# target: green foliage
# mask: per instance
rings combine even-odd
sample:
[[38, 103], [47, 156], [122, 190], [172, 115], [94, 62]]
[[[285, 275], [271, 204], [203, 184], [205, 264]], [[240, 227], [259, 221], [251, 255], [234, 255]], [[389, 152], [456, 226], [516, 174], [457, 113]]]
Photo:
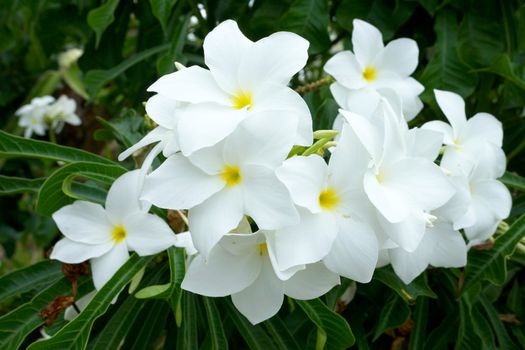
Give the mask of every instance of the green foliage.
[[[525, 104], [525, 1], [367, 0], [316, 0], [194, 1], [160, 0], [138, 1], [99, 0], [81, 1], [4, 1], [0, 6], [0, 115], [0, 195], [0, 349], [144, 349], [148, 348], [215, 349], [387, 349], [391, 348], [426, 349], [525, 349], [525, 317], [523, 268], [525, 264], [525, 124], [522, 117]], [[287, 300], [278, 315], [254, 327], [235, 308], [229, 298], [205, 298], [181, 290], [187, 256], [179, 247], [150, 258], [132, 257], [77, 318], [66, 323], [61, 312], [53, 326], [43, 328], [53, 338], [39, 341], [44, 321], [39, 313], [60, 295], [71, 295], [71, 283], [64, 277], [59, 264], [43, 258], [60, 236], [49, 215], [78, 198], [103, 204], [109, 183], [142, 160], [140, 155], [121, 166], [116, 161], [116, 155], [140, 139], [152, 126], [142, 106], [149, 96], [146, 90], [160, 75], [175, 71], [175, 60], [187, 66], [203, 64], [202, 39], [218, 22], [233, 18], [252, 41], [280, 30], [292, 31], [310, 40], [310, 58], [304, 72], [291, 82], [292, 89], [327, 77], [321, 67], [335, 52], [351, 48], [352, 21], [358, 17], [380, 28], [386, 41], [401, 37], [413, 38], [419, 44], [420, 58], [414, 77], [426, 86], [421, 99], [430, 106], [418, 118], [417, 123], [444, 118], [435, 105], [432, 89], [452, 90], [466, 98], [467, 115], [483, 111], [495, 115], [504, 125], [508, 171], [500, 180], [512, 190], [514, 204], [508, 231], [503, 224], [493, 244], [469, 251], [467, 268], [447, 270], [431, 268], [407, 286], [387, 267], [377, 269], [370, 284], [358, 284], [356, 295], [350, 303], [342, 297], [351, 283], [347, 279], [321, 299], [306, 301]], [[32, 97], [65, 94], [76, 99], [83, 124], [81, 128], [66, 126], [55, 143], [21, 138], [14, 112]], [[303, 95], [312, 112], [314, 129], [330, 129], [339, 109], [326, 85]], [[59, 65], [58, 54], [70, 48], [83, 48], [83, 57], [68, 67]], [[93, 288], [89, 277], [81, 280], [81, 295]], [[134, 285], [131, 294], [126, 286], [132, 280]]]

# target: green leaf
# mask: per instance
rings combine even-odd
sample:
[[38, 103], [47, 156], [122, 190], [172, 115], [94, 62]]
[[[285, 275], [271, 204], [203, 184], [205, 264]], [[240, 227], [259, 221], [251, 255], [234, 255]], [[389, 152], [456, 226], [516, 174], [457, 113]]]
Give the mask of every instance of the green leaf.
[[199, 349], [198, 344], [197, 321], [196, 300], [196, 296], [192, 293], [184, 291], [182, 294], [182, 322], [180, 330], [178, 333], [178, 337], [177, 341], [179, 349], [195, 350]]
[[325, 333], [327, 337], [326, 344], [326, 349], [346, 349], [353, 345], [355, 341], [355, 339], [349, 325], [345, 319], [338, 314], [331, 310], [319, 299], [308, 300], [310, 301], [297, 300], [295, 301], [301, 308], [315, 325]]
[[0, 196], [4, 195], [8, 195], [27, 192], [38, 192], [40, 188], [44, 182], [45, 178], [30, 179], [0, 175]]
[[66, 349], [73, 349], [80, 350], [85, 349], [91, 329], [95, 320], [105, 313], [113, 300], [140, 269], [147, 265], [152, 259], [152, 257], [139, 257], [134, 253], [129, 259], [102, 288], [88, 305], [78, 316], [59, 331], [50, 339], [37, 341], [28, 347], [29, 350]]
[[26, 292], [51, 284], [63, 276], [61, 269], [61, 263], [55, 260], [46, 260], [22, 269], [14, 271], [0, 278], [0, 300], [4, 300], [9, 297], [17, 294]]
[[249, 348], [253, 350], [261, 350], [274, 349], [275, 345], [267, 334], [263, 329], [261, 325], [252, 325], [244, 316], [239, 313], [233, 304], [229, 299], [223, 299], [223, 304], [227, 310], [228, 314], [231, 318], [237, 329], [243, 338], [246, 342]]
[[499, 345], [499, 349], [505, 350], [509, 350], [518, 349], [510, 337], [500, 319], [497, 311], [491, 303], [484, 296], [480, 296], [480, 300], [482, 305], [495, 332]]
[[59, 71], [53, 70], [49, 70], [42, 73], [39, 78], [33, 86], [27, 96], [25, 102], [29, 103], [32, 98], [47, 95], [52, 95], [59, 85], [61, 76]]
[[40, 315], [40, 311], [44, 309], [50, 302], [60, 295], [71, 294], [71, 285], [66, 278], [62, 278], [37, 295], [28, 303], [22, 305], [4, 316], [0, 317], [0, 349], [13, 350], [19, 348], [25, 337], [31, 333], [35, 329], [43, 324], [44, 320]]
[[330, 45], [330, 40], [328, 32], [329, 16], [328, 8], [326, 0], [295, 0], [287, 11], [280, 20], [282, 29], [296, 33], [304, 37], [310, 42], [309, 53], [314, 54], [320, 53], [326, 50]]
[[97, 49], [102, 35], [109, 25], [115, 20], [114, 13], [119, 3], [119, 0], [108, 0], [103, 4], [99, 7], [92, 10], [88, 13], [87, 20], [88, 25], [95, 31], [96, 35], [96, 42], [95, 46]]
[[62, 71], [62, 77], [68, 86], [80, 96], [86, 100], [89, 100], [89, 96], [84, 86], [82, 79], [82, 73], [79, 68], [77, 64], [75, 63], [68, 68]]
[[167, 24], [171, 14], [173, 7], [178, 0], [149, 0], [152, 9], [152, 13], [159, 21], [165, 34], [167, 33]]
[[72, 190], [72, 180], [76, 177], [80, 176], [102, 182], [106, 184], [111, 185], [115, 179], [125, 173], [126, 169], [117, 165], [110, 165], [87, 162], [79, 162], [66, 165], [54, 172], [44, 183], [38, 195], [36, 210], [43, 215], [49, 216], [62, 207], [73, 202], [75, 199], [79, 199]]
[[482, 308], [478, 302], [470, 311], [469, 319], [472, 323], [472, 328], [479, 338], [480, 338], [484, 348], [489, 349], [495, 349], [496, 347], [494, 336], [491, 326], [486, 317], [484, 313], [482, 313]]
[[400, 327], [409, 317], [410, 311], [408, 306], [406, 302], [398, 295], [393, 292], [382, 308], [379, 318], [378, 322], [376, 324], [373, 341], [374, 341], [382, 335], [385, 330]]
[[211, 350], [217, 350], [228, 349], [228, 342], [223, 328], [221, 316], [215, 302], [212, 298], [206, 297], [202, 297], [203, 302], [207, 317], [211, 342]]
[[416, 302], [413, 319], [414, 322], [412, 330], [410, 334], [410, 339], [409, 346], [408, 350], [413, 350], [424, 349], [424, 343], [427, 338], [427, 322], [429, 318], [428, 310], [429, 310], [428, 302], [428, 298], [422, 297]]
[[171, 284], [172, 283], [168, 283], [166, 284], [149, 286], [142, 289], [135, 294], [135, 298], [141, 299], [162, 298], [162, 296], [165, 292], [170, 290]]
[[137, 321], [139, 326], [138, 328], [138, 332], [132, 336], [128, 335], [122, 349], [136, 350], [140, 350], [152, 348], [161, 334], [162, 331], [165, 327], [167, 317], [169, 313], [169, 308], [166, 308], [166, 305], [164, 301], [156, 300], [154, 301], [148, 301], [140, 315], [140, 317]]
[[459, 306], [459, 311], [460, 319], [456, 342], [455, 345], [455, 349], [459, 350], [463, 349], [470, 350], [478, 350], [481, 346], [481, 342], [479, 338], [473, 328], [471, 320], [471, 316], [467, 306], [465, 303], [460, 301]]
[[449, 344], [455, 340], [454, 337], [458, 330], [458, 317], [457, 312], [451, 313], [453, 314], [448, 314], [446, 318], [441, 321], [440, 325], [433, 330], [429, 335], [425, 343], [425, 346], [421, 349], [430, 350], [435, 350], [450, 349]]
[[509, 187], [514, 188], [523, 192], [525, 192], [525, 178], [522, 177], [517, 174], [513, 173], [507, 171], [499, 180]]
[[415, 301], [418, 296], [424, 296], [432, 298], [437, 298], [436, 294], [432, 291], [428, 285], [426, 274], [423, 274], [418, 277], [408, 285], [404, 284], [395, 273], [391, 267], [387, 266], [376, 270], [374, 273], [374, 280], [375, 278], [395, 291], [406, 301], [411, 303], [411, 302]]
[[462, 288], [462, 292], [466, 291], [474, 285], [485, 279], [489, 280], [495, 284], [501, 285], [505, 282], [506, 272], [506, 266], [505, 261], [514, 251], [516, 245], [525, 235], [525, 215], [523, 215], [512, 224], [509, 230], [497, 238], [492, 249], [488, 251], [481, 251], [471, 250], [468, 255], [467, 264], [465, 271], [465, 280]]
[[86, 89], [90, 96], [94, 97], [96, 94], [105, 83], [114, 79], [131, 67], [149, 57], [168, 49], [170, 44], [166, 44], [147, 49], [139, 53], [135, 53], [116, 66], [110, 69], [104, 70], [97, 69], [88, 71], [85, 75], [84, 82]]
[[92, 345], [90, 342], [90, 350], [95, 350], [118, 349], [122, 341], [127, 335], [131, 327], [139, 315], [145, 304], [144, 302], [132, 296], [128, 296], [124, 302], [112, 316], [98, 335]]
[[300, 348], [294, 337], [286, 326], [284, 322], [280, 319], [278, 315], [276, 315], [263, 323], [275, 343], [278, 349], [283, 350], [299, 350]]
[[434, 49], [434, 53], [428, 64], [425, 68], [420, 78], [420, 82], [425, 86], [424, 96], [426, 101], [432, 101], [432, 89], [438, 89], [449, 90], [457, 93], [465, 97], [471, 95], [477, 83], [477, 75], [469, 72], [469, 67], [460, 61], [457, 51], [458, 39], [457, 35], [458, 25], [454, 13], [447, 10], [440, 10], [437, 15], [434, 27], [437, 39]]
[[483, 69], [479, 69], [478, 71], [486, 71], [494, 73], [506, 79], [514, 84], [522, 90], [525, 90], [525, 81], [517, 75], [514, 68], [509, 56], [507, 54], [503, 54], [497, 59], [495, 59], [491, 66], [487, 68]]
[[113, 161], [91, 153], [78, 149], [54, 144], [49, 142], [29, 139], [13, 135], [0, 130], [0, 158], [34, 158], [49, 159], [67, 162], [74, 162], [83, 161], [107, 164], [115, 164]]

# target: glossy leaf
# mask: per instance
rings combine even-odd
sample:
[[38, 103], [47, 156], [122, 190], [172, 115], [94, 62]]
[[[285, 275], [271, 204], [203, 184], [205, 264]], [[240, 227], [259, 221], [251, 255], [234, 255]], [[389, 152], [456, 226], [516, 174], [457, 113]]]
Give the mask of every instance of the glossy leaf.
[[119, 3], [119, 0], [108, 0], [99, 7], [94, 9], [90, 11], [87, 17], [87, 22], [91, 28], [95, 31], [96, 35], [96, 48], [99, 45], [102, 35], [109, 25], [115, 20], [114, 13]]
[[404, 284], [394, 272], [391, 267], [385, 267], [376, 270], [374, 274], [374, 279], [376, 279], [388, 286], [401, 296], [406, 302], [413, 302], [419, 296], [424, 296], [432, 298], [436, 298], [436, 295], [428, 285], [426, 276], [424, 273], [418, 277], [408, 285]]
[[45, 178], [31, 179], [22, 178], [18, 177], [12, 177], [0, 175], [0, 195], [8, 195], [27, 192], [38, 192], [45, 180]]

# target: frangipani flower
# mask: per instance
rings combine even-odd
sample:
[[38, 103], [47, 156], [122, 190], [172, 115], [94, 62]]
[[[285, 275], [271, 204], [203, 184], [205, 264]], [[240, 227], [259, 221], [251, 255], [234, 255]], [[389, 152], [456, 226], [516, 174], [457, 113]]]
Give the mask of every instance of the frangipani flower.
[[182, 283], [183, 289], [206, 296], [219, 297], [230, 295], [235, 306], [252, 324], [257, 324], [273, 316], [279, 311], [285, 295], [301, 300], [313, 299], [324, 294], [340, 282], [338, 275], [330, 271], [321, 263], [304, 266], [298, 266], [284, 271], [280, 271], [275, 261], [275, 256], [264, 232], [257, 232], [253, 234], [229, 234], [223, 237], [220, 241], [211, 251], [207, 259], [198, 254], [189, 265]]
[[339, 142], [328, 165], [317, 155], [306, 157], [298, 156], [288, 159], [277, 171], [277, 175], [289, 189], [295, 203], [300, 207], [301, 219], [299, 224], [275, 231], [275, 252], [277, 261], [281, 269], [287, 269], [296, 265], [312, 263], [322, 260], [329, 269], [345, 277], [361, 282], [370, 282], [377, 260], [378, 244], [375, 234], [370, 227], [359, 215], [367, 201], [362, 188], [356, 188], [351, 178], [353, 174], [353, 160], [359, 151], [357, 148], [344, 147], [345, 141], [342, 135], [343, 143]]
[[[254, 219], [260, 229], [271, 230], [295, 223], [299, 218], [286, 188], [276, 177], [274, 170], [286, 157], [293, 144], [293, 133], [296, 129], [297, 119], [287, 117], [287, 113], [275, 113], [271, 116], [255, 115], [241, 124], [228, 138], [214, 146], [197, 151], [188, 158], [179, 153], [171, 156], [158, 168], [146, 177], [142, 198], [161, 208], [176, 209], [189, 209], [189, 226], [195, 246], [200, 253], [206, 256], [223, 235], [236, 227], [243, 216], [248, 215]], [[275, 131], [271, 125], [280, 125]]]
[[53, 214], [53, 218], [59, 229], [66, 236], [55, 245], [50, 258], [73, 264], [90, 260], [95, 289], [99, 290], [127, 260], [129, 256], [128, 251], [135, 251], [141, 256], [155, 254], [174, 245], [181, 246], [178, 236], [174, 235], [168, 225], [159, 217], [148, 213], [150, 205], [139, 202], [138, 194], [139, 170], [126, 173], [118, 178], [110, 188], [106, 201], [105, 208], [98, 204], [84, 201], [77, 201], [62, 208]]
[[402, 99], [403, 115], [408, 120], [413, 119], [423, 106], [418, 96], [424, 89], [422, 85], [410, 76], [416, 68], [418, 63], [418, 48], [416, 42], [411, 39], [404, 38], [393, 40], [384, 47], [382, 36], [378, 29], [364, 21], [356, 19], [353, 23], [352, 42], [354, 52], [344, 51], [335, 55], [326, 63], [324, 70], [337, 80], [330, 88], [333, 95], [340, 107], [346, 110], [361, 114], [367, 117], [371, 116], [376, 109], [382, 96], [390, 100], [392, 96], [398, 95]]
[[44, 119], [51, 129], [52, 128], [57, 132], [61, 131], [65, 123], [77, 126], [81, 124], [81, 120], [76, 113], [76, 103], [74, 99], [70, 98], [65, 95], [61, 95], [56, 101], [48, 106], [45, 112]]
[[[444, 134], [445, 151], [441, 162], [441, 166], [452, 172], [457, 173], [460, 169], [466, 174], [474, 166], [480, 157], [487, 158], [487, 157], [494, 158], [488, 162], [493, 162], [495, 167], [499, 169], [500, 177], [503, 173], [505, 168], [505, 155], [501, 149], [503, 136], [503, 132], [501, 122], [491, 115], [487, 113], [478, 113], [471, 118], [467, 120], [465, 113], [465, 103], [461, 96], [452, 92], [437, 90], [433, 90], [438, 104], [450, 123], [450, 125], [440, 121], [431, 121], [424, 124], [423, 128], [439, 131]], [[484, 143], [488, 143], [491, 147], [485, 147]], [[479, 152], [482, 148], [483, 152]]]
[[385, 108], [382, 119], [376, 119], [376, 126], [369, 120], [356, 114], [340, 110], [369, 155], [369, 162], [363, 176], [363, 184], [366, 195], [381, 215], [378, 219], [391, 240], [407, 251], [415, 251], [425, 231], [425, 226], [430, 225], [433, 218], [428, 212], [441, 206], [449, 200], [454, 194], [454, 188], [447, 180], [439, 167], [430, 160], [421, 156], [414, 156], [413, 151], [407, 148], [407, 141], [411, 138], [408, 134], [408, 128], [403, 120], [394, 114], [393, 109]]
[[287, 32], [279, 32], [255, 42], [251, 41], [242, 34], [234, 21], [228, 20], [215, 27], [204, 39], [204, 48], [205, 62], [209, 70], [194, 66], [163, 76], [148, 89], [168, 98], [189, 104], [181, 115], [177, 128], [179, 145], [184, 155], [189, 155], [202, 148], [211, 146], [219, 142], [232, 133], [243, 120], [255, 114], [265, 113], [269, 115], [285, 111], [284, 118], [293, 118], [299, 121], [293, 134], [295, 144], [310, 145], [312, 141], [312, 128], [310, 112], [306, 104], [298, 94], [287, 86], [291, 77], [303, 68], [308, 58], [307, 50], [309, 45], [308, 41], [295, 34]]
[[40, 136], [44, 136], [46, 131], [47, 127], [44, 117], [48, 105], [55, 101], [54, 97], [50, 96], [44, 96], [42, 97], [36, 97], [31, 100], [30, 104], [25, 105], [18, 109], [15, 113], [20, 118], [18, 124], [21, 127], [25, 128], [24, 137], [29, 138], [34, 133]]

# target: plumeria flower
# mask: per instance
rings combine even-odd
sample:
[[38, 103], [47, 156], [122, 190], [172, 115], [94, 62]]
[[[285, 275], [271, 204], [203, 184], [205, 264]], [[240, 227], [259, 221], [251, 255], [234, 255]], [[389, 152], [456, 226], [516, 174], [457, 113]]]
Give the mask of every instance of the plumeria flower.
[[81, 120], [76, 113], [76, 104], [75, 100], [68, 97], [62, 94], [56, 101], [50, 104], [47, 108], [45, 112], [44, 120], [49, 126], [57, 132], [61, 131], [65, 123], [77, 126], [81, 124]]
[[[489, 157], [495, 159], [488, 161], [493, 163], [500, 169], [505, 169], [505, 155], [501, 149], [503, 136], [503, 132], [501, 122], [491, 115], [487, 113], [478, 113], [471, 118], [467, 120], [465, 112], [465, 101], [457, 94], [447, 91], [433, 90], [438, 104], [450, 123], [450, 125], [441, 121], [431, 121], [424, 124], [423, 128], [439, 131], [444, 134], [444, 139], [445, 149], [441, 164], [444, 167], [448, 170], [457, 173], [459, 169], [466, 173], [474, 166], [480, 157]], [[484, 147], [484, 143], [488, 143], [491, 147]], [[483, 152], [479, 151], [483, 148]]]
[[197, 255], [189, 265], [182, 283], [182, 288], [191, 292], [212, 297], [221, 297], [230, 295], [235, 306], [252, 324], [257, 324], [275, 315], [279, 310], [286, 295], [299, 300], [306, 300], [316, 298], [324, 294], [340, 282], [338, 275], [330, 271], [321, 263], [304, 266], [294, 267], [285, 271], [280, 270], [275, 261], [275, 255], [265, 233], [260, 231], [253, 234], [229, 234], [223, 237], [210, 253], [206, 260], [202, 255]]
[[99, 290], [129, 258], [129, 251], [134, 251], [142, 256], [155, 254], [174, 245], [181, 246], [178, 236], [174, 235], [168, 225], [159, 217], [148, 213], [150, 205], [146, 203], [140, 203], [137, 185], [139, 178], [139, 170], [126, 173], [114, 181], [108, 193], [104, 209], [101, 205], [85, 201], [77, 201], [62, 208], [53, 214], [53, 218], [58, 227], [65, 237], [56, 244], [51, 254], [51, 258], [67, 263], [74, 264], [90, 260], [95, 289]]
[[298, 156], [288, 159], [277, 171], [278, 176], [288, 188], [296, 205], [300, 206], [301, 219], [299, 224], [275, 231], [275, 245], [274, 249], [280, 268], [284, 270], [296, 265], [313, 263], [322, 260], [329, 269], [345, 277], [361, 282], [370, 282], [377, 261], [378, 243], [375, 234], [369, 225], [359, 216], [367, 202], [359, 180], [355, 181], [351, 178], [359, 176], [354, 170], [354, 162], [359, 156], [359, 143], [352, 145], [345, 140], [346, 133], [342, 135], [328, 166], [321, 157], [314, 155], [306, 157]]
[[455, 230], [451, 222], [440, 218], [433, 222], [432, 226], [427, 228], [418, 246], [413, 252], [408, 252], [400, 247], [384, 250], [388, 254], [387, 258], [391, 264], [395, 272], [405, 284], [409, 284], [418, 276], [430, 265], [434, 267], [462, 267], [466, 265], [467, 257], [467, 246], [459, 231]]
[[189, 155], [197, 150], [216, 144], [232, 133], [243, 120], [256, 114], [266, 113], [268, 115], [286, 111], [285, 117], [299, 120], [294, 135], [294, 143], [300, 145], [310, 145], [312, 141], [312, 123], [309, 110], [304, 100], [287, 85], [293, 75], [303, 68], [308, 58], [307, 50], [309, 45], [308, 41], [297, 35], [289, 32], [281, 32], [275, 33], [256, 42], [251, 41], [243, 35], [234, 21], [228, 20], [220, 24], [207, 35], [203, 44], [205, 60], [208, 70], [195, 65], [164, 76], [147, 89], [170, 99], [188, 103], [178, 122], [177, 130], [180, 147], [184, 155]]
[[449, 183], [439, 167], [430, 160], [422, 156], [415, 156], [412, 150], [408, 149], [407, 144], [409, 137], [407, 124], [389, 108], [384, 108], [381, 120], [377, 118], [375, 124], [366, 118], [350, 112], [340, 110], [367, 152], [370, 159], [363, 176], [363, 184], [365, 193], [380, 214], [378, 218], [386, 233], [391, 240], [407, 251], [415, 251], [425, 231], [425, 227], [430, 225], [434, 217], [429, 212], [445, 204], [454, 195], [454, 187]]
[[40, 136], [44, 136], [47, 128], [48, 127], [44, 119], [47, 107], [56, 100], [51, 96], [44, 96], [42, 97], [36, 97], [31, 100], [30, 104], [25, 105], [18, 109], [15, 113], [19, 118], [18, 126], [25, 128], [24, 137], [29, 138], [34, 133]]
[[[214, 146], [197, 151], [188, 158], [179, 153], [171, 156], [158, 168], [146, 177], [142, 198], [161, 208], [176, 209], [189, 209], [189, 226], [195, 246], [200, 253], [206, 256], [223, 235], [236, 227], [244, 215], [252, 217], [261, 229], [270, 230], [294, 223], [299, 219], [286, 187], [276, 177], [274, 170], [286, 157], [293, 144], [293, 133], [296, 128], [297, 120], [293, 118], [287, 118], [287, 113], [276, 113], [263, 119], [256, 116], [247, 120], [241, 125], [228, 138]], [[272, 125], [280, 125], [275, 130]]]
[[324, 70], [335, 78], [336, 82], [331, 85], [330, 89], [336, 101], [343, 109], [361, 114], [367, 117], [372, 116], [382, 96], [390, 100], [393, 95], [401, 97], [404, 117], [408, 120], [413, 119], [423, 106], [418, 96], [424, 89], [422, 85], [410, 76], [417, 68], [419, 51], [415, 40], [404, 38], [393, 40], [384, 47], [382, 35], [378, 29], [366, 22], [356, 19], [353, 23], [352, 42], [354, 52], [344, 51], [335, 55], [326, 63]]

